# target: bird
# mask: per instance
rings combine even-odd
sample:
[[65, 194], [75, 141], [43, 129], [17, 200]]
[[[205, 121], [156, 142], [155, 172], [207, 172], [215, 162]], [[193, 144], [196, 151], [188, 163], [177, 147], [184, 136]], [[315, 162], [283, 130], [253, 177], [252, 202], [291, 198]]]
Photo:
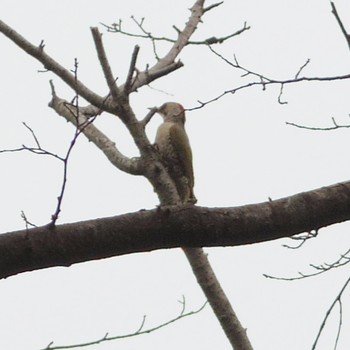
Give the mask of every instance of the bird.
[[185, 109], [181, 104], [174, 102], [167, 102], [157, 109], [157, 113], [163, 117], [163, 122], [159, 127], [156, 134], [155, 145], [168, 172], [168, 173], [174, 182], [179, 196], [183, 204], [188, 203], [196, 204], [197, 200], [193, 192], [194, 182], [192, 152], [189, 140], [185, 128]]

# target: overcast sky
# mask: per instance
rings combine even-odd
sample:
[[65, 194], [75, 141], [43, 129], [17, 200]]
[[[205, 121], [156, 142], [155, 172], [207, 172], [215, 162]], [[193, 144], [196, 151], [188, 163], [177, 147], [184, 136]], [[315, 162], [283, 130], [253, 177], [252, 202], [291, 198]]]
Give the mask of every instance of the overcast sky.
[[[331, 127], [333, 117], [340, 124], [349, 124], [350, 103], [348, 95], [350, 81], [327, 83], [302, 83], [286, 86], [282, 97], [288, 104], [278, 104], [279, 86], [268, 87], [266, 91], [256, 87], [228, 95], [217, 102], [187, 114], [187, 129], [193, 150], [198, 205], [212, 207], [235, 206], [275, 199], [347, 180], [350, 176], [349, 149], [349, 130], [343, 129], [327, 132], [308, 131], [285, 125], [287, 121], [317, 127]], [[12, 350], [39, 350], [53, 340], [57, 346], [97, 340], [107, 332], [111, 335], [130, 333], [139, 328], [143, 315], [147, 315], [146, 328], [160, 324], [178, 315], [182, 307], [178, 302], [185, 295], [188, 311], [199, 308], [205, 299], [180, 248], [133, 255], [26, 273], [0, 281], [0, 348]], [[348, 267], [311, 279], [293, 282], [266, 280], [263, 273], [287, 277], [297, 276], [298, 271], [311, 272], [309, 264], [331, 263], [349, 247], [348, 223], [321, 229], [319, 236], [298, 250], [287, 250], [282, 244], [294, 244], [289, 239], [241, 247], [207, 249], [212, 264], [256, 350], [309, 350], [327, 310], [348, 277]], [[292, 79], [306, 60], [311, 59], [302, 76], [328, 76], [350, 74], [350, 52], [326, 0], [291, 1], [269, 0], [227, 0], [222, 6], [206, 14], [194, 37], [197, 41], [213, 36], [224, 36], [241, 29], [246, 21], [252, 29], [214, 48], [231, 60], [235, 54], [241, 66], [275, 79]], [[173, 25], [182, 28], [188, 17], [193, 0], [169, 1], [152, 0], [48, 1], [0, 0], [0, 18], [36, 45], [44, 39], [46, 52], [66, 67], [73, 70], [74, 58], [79, 60], [79, 78], [99, 94], [107, 94], [107, 88], [95, 52], [89, 27], [100, 26], [114, 74], [124, 81], [134, 45], [141, 45], [138, 68], [143, 69], [154, 62], [151, 44], [145, 40], [106, 33], [100, 23], [112, 24], [122, 18], [125, 31], [138, 32], [131, 15], [138, 19], [145, 17], [145, 27], [155, 35], [175, 37]], [[47, 106], [50, 99], [49, 79], [53, 78], [58, 96], [70, 100], [75, 93], [51, 73], [37, 73], [43, 67], [0, 34], [1, 63], [0, 68], [1, 115], [0, 150], [33, 145], [31, 136], [21, 123], [25, 122], [33, 129], [44, 147], [63, 156], [75, 130]], [[125, 174], [114, 168], [100, 151], [81, 137], [69, 162], [69, 178], [59, 223], [71, 222], [120, 214], [157, 206], [157, 198], [146, 180]], [[62, 166], [57, 160], [25, 153], [0, 154], [1, 233], [24, 228], [21, 211], [36, 225], [46, 224], [54, 211], [62, 180]], [[197, 100], [206, 101], [229, 89], [245, 84], [249, 79], [217, 58], [205, 47], [187, 47], [179, 57], [185, 66], [172, 74], [143, 88], [132, 97], [132, 106], [140, 119], [148, 112], [148, 108], [170, 100], [180, 102], [187, 108], [198, 106]], [[96, 349], [230, 349], [229, 344], [208, 306], [204, 311], [149, 335], [99, 345]], [[95, 122], [128, 156], [137, 156], [137, 151], [125, 129], [115, 117], [103, 115]], [[344, 295], [343, 332], [340, 337], [338, 350], [349, 349], [350, 300], [349, 292]], [[338, 313], [334, 312], [317, 349], [331, 350], [336, 336]], [[338, 11], [350, 32], [350, 3], [346, 0], [335, 0]], [[148, 129], [151, 140], [161, 120], [156, 116]], [[159, 44], [160, 55], [170, 47], [166, 44]]]

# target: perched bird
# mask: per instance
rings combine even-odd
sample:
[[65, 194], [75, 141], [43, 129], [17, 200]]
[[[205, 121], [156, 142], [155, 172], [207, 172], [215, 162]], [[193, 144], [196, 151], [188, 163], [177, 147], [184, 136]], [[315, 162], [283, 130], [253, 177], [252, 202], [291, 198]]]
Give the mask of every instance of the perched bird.
[[166, 102], [156, 111], [162, 116], [164, 121], [159, 127], [156, 136], [155, 143], [158, 150], [171, 178], [172, 178], [175, 184], [182, 203], [196, 203], [196, 199], [193, 192], [194, 180], [192, 158], [192, 153], [188, 137], [184, 127], [185, 121], [185, 110], [181, 104], [173, 102]]

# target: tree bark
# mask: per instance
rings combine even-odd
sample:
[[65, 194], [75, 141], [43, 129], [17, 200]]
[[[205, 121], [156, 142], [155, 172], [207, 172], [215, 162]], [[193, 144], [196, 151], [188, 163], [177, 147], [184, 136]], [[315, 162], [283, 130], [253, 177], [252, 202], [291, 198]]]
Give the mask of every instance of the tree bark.
[[273, 201], [230, 208], [209, 208], [194, 206], [178, 206], [149, 210], [112, 217], [60, 225], [53, 228], [47, 226], [7, 233], [0, 235], [0, 279], [23, 272], [56, 266], [68, 266], [75, 263], [120, 255], [166, 248], [189, 247], [235, 246], [263, 242], [314, 230], [350, 219], [350, 182], [345, 182]]
[[227, 337], [234, 349], [239, 350], [254, 350], [246, 334], [246, 329], [241, 324], [218, 280], [208, 260], [207, 256], [201, 248], [183, 248], [184, 253], [189, 261], [195, 275], [198, 283], [201, 287], [205, 295], [210, 302], [212, 308]]

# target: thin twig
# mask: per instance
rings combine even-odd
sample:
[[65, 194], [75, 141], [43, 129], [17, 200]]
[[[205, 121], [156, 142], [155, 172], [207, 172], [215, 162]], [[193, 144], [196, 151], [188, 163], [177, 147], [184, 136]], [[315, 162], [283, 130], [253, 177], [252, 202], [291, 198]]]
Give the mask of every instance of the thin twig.
[[350, 128], [350, 124], [344, 125], [338, 125], [333, 116], [331, 119], [333, 123], [334, 126], [328, 127], [312, 127], [298, 124], [290, 122], [286, 122], [286, 125], [288, 125], [303, 129], [305, 129], [315, 131], [327, 131], [345, 128]]
[[[74, 98], [75, 104], [75, 116], [73, 112], [72, 113], [76, 120], [76, 127], [74, 135], [71, 141], [65, 156], [63, 160], [63, 175], [61, 188], [60, 193], [57, 198], [57, 203], [56, 208], [54, 212], [51, 216], [51, 221], [49, 225], [50, 227], [54, 227], [58, 219], [60, 213], [67, 182], [68, 162], [73, 148], [79, 135], [79, 122], [78, 118], [79, 112], [79, 95], [77, 90]], [[75, 58], [74, 67], [74, 75], [76, 82], [78, 79], [78, 62]], [[55, 96], [55, 91], [52, 89], [52, 95]], [[50, 84], [52, 88], [54, 87], [52, 81]]]
[[289, 281], [293, 281], [307, 278], [316, 276], [346, 265], [350, 263], [350, 249], [345, 252], [346, 253], [341, 254], [339, 258], [335, 261], [331, 263], [325, 263], [321, 265], [309, 264], [309, 266], [315, 270], [317, 271], [315, 272], [310, 273], [306, 273], [298, 272], [298, 277], [278, 277], [266, 274], [263, 274], [264, 277], [277, 280]]
[[331, 313], [334, 307], [341, 299], [343, 293], [350, 282], [350, 278], [348, 278], [346, 282], [344, 284], [342, 288], [327, 311], [325, 316], [323, 320], [317, 335], [312, 347], [311, 350], [315, 350], [319, 339], [321, 335], [327, 321], [327, 320]]
[[32, 136], [33, 137], [38, 149], [41, 149], [41, 147], [37, 137], [36, 136], [32, 128], [30, 128], [25, 122], [21, 123], [29, 130]]
[[334, 347], [334, 350], [338, 349], [337, 348], [338, 343], [341, 332], [343, 321], [343, 311], [342, 302], [340, 298], [339, 301], [339, 320], [337, 334]]
[[24, 212], [25, 211], [21, 211], [21, 217], [24, 221], [26, 226], [27, 231], [30, 225], [32, 227], [36, 227], [38, 226], [34, 224], [28, 220]]
[[108, 332], [100, 339], [84, 343], [68, 345], [60, 346], [52, 346], [54, 342], [51, 342], [44, 348], [41, 350], [52, 350], [80, 348], [100, 344], [104, 342], [128, 338], [145, 334], [148, 334], [158, 330], [184, 318], [200, 313], [204, 309], [208, 302], [205, 302], [201, 307], [196, 310], [184, 313], [184, 303], [181, 303], [182, 305], [181, 311], [178, 316], [168, 321], [157, 326], [142, 330], [144, 326], [145, 322], [146, 316], [144, 316], [141, 324], [137, 331], [128, 334], [115, 336], [108, 336]]
[[292, 249], [298, 249], [302, 247], [307, 241], [318, 236], [318, 232], [320, 232], [316, 229], [317, 230], [313, 230], [306, 233], [302, 233], [301, 235], [292, 236], [291, 239], [295, 241], [299, 241], [300, 243], [295, 246], [291, 246], [287, 244], [285, 244], [281, 245], [285, 248]]
[[[139, 21], [132, 16], [132, 19], [142, 32], [142, 34], [128, 32], [123, 30], [121, 26], [122, 22], [114, 23], [112, 25], [108, 25], [101, 23], [107, 30], [108, 32], [117, 33], [127, 36], [138, 38], [147, 39], [152, 41], [153, 49], [156, 58], [159, 59], [158, 55], [155, 48], [155, 42], [162, 41], [172, 43], [176, 43], [178, 39], [174, 39], [167, 37], [159, 36], [155, 36], [144, 28], [144, 17]], [[193, 45], [197, 46], [204, 45], [221, 44], [226, 41], [236, 36], [237, 36], [250, 29], [251, 27], [245, 22], [242, 28], [232, 33], [225, 36], [219, 37], [214, 36], [201, 40], [188, 40], [187, 45]], [[178, 34], [182, 32], [182, 31], [175, 27], [174, 28]]]
[[281, 84], [280, 89], [280, 91], [278, 97], [278, 103], [282, 105], [287, 104], [289, 103], [286, 101], [282, 101], [282, 97], [283, 93], [284, 84]]
[[[283, 84], [283, 85], [300, 83], [303, 82], [324, 82], [345, 80], [350, 79], [350, 73], [344, 75], [336, 76], [314, 77], [303, 77], [295, 79], [279, 80], [269, 79], [266, 81], [254, 81], [237, 87], [232, 89], [227, 90], [212, 98], [204, 101], [197, 100], [198, 105], [186, 110], [195, 110], [200, 109], [209, 104], [216, 102], [225, 96], [231, 94], [235, 94], [236, 92], [257, 86], [264, 88], [269, 85], [278, 85]], [[263, 76], [260, 77], [267, 79], [267, 78]]]
[[223, 97], [228, 94], [233, 94], [240, 90], [248, 88], [255, 86], [261, 86], [264, 91], [268, 85], [280, 85], [280, 89], [278, 97], [278, 102], [281, 104], [287, 104], [287, 102], [282, 100], [283, 90], [285, 85], [289, 84], [302, 82], [307, 81], [309, 82], [314, 81], [329, 81], [349, 79], [350, 78], [350, 74], [345, 75], [341, 76], [325, 77], [299, 77], [303, 69], [309, 64], [310, 60], [308, 59], [299, 69], [296, 74], [294, 78], [285, 80], [279, 80], [271, 78], [244, 67], [238, 63], [237, 57], [234, 54], [234, 61], [229, 60], [214, 49], [209, 45], [208, 46], [209, 50], [213, 53], [219, 58], [233, 68], [241, 70], [243, 72], [242, 77], [247, 77], [249, 76], [254, 78], [257, 80], [240, 86], [233, 89], [227, 90], [219, 95], [211, 99], [204, 102], [198, 100], [199, 106], [191, 108], [189, 109], [192, 110], [202, 108], [206, 105], [217, 101]]
[[15, 152], [28, 151], [35, 154], [41, 155], [45, 155], [50, 156], [64, 162], [64, 158], [43, 148], [40, 144], [40, 143], [33, 129], [29, 127], [25, 122], [21, 123], [29, 130], [33, 138], [36, 145], [36, 147], [29, 147], [25, 145], [21, 145], [23, 146], [18, 148], [12, 149], [8, 149], [0, 150], [0, 153], [10, 153]]
[[131, 18], [138, 27], [144, 34], [143, 38], [144, 37], [150, 39], [152, 44], [153, 52], [156, 59], [157, 60], [161, 59], [160, 58], [157, 52], [156, 43], [157, 40], [155, 39], [151, 33], [152, 32], [147, 31], [144, 26], [144, 22], [145, 18], [143, 18], [139, 21], [133, 16], [131, 16]]
[[298, 78], [304, 68], [310, 63], [310, 59], [307, 59], [307, 60], [299, 69], [295, 76], [296, 80]]

